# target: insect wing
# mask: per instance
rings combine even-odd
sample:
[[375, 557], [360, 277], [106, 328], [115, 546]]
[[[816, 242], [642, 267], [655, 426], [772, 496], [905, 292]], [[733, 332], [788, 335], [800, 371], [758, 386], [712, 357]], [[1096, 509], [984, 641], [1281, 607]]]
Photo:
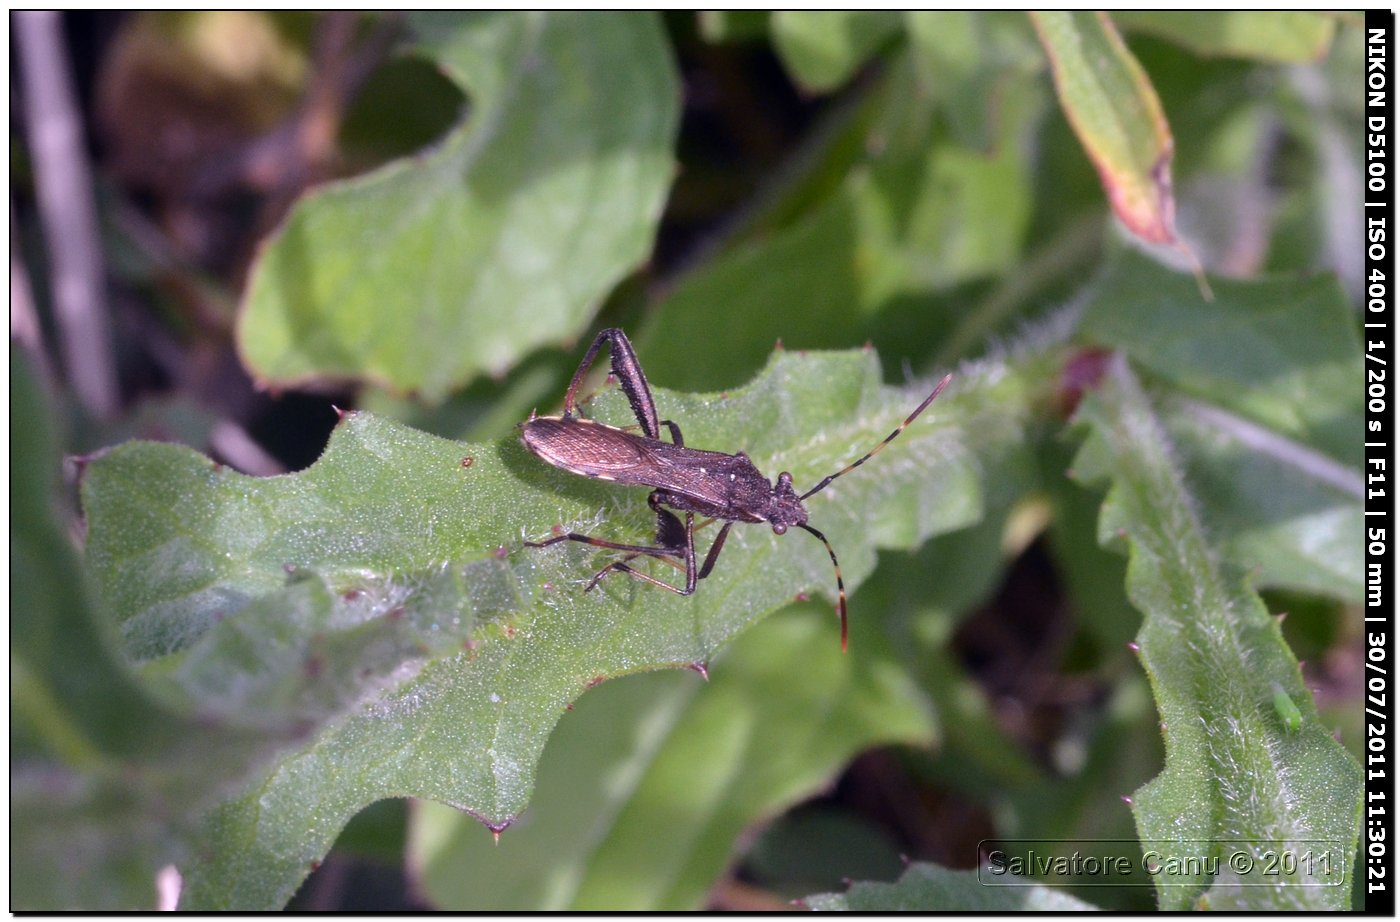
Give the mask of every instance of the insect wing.
[[649, 447], [654, 441], [608, 426], [587, 420], [538, 417], [525, 423], [522, 428], [522, 441], [529, 450], [550, 464], [575, 474], [627, 484], [652, 485]]

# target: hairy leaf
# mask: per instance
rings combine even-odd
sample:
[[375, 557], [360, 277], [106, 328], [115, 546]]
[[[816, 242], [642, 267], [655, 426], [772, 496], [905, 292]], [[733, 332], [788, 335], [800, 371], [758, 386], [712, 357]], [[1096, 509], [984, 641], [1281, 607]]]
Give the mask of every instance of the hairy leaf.
[[[145, 444], [125, 445], [92, 463], [83, 490], [90, 523], [89, 554], [103, 594], [114, 600], [132, 653], [223, 719], [256, 727], [313, 727], [309, 741], [209, 819], [200, 863], [186, 872], [187, 906], [280, 906], [351, 814], [382, 797], [412, 795], [455, 805], [498, 829], [512, 823], [530, 798], [538, 755], [561, 713], [584, 689], [607, 677], [662, 667], [707, 663], [728, 638], [805, 590], [832, 597], [835, 579], [822, 545], [796, 532], [780, 537], [764, 527], [736, 527], [713, 574], [687, 599], [616, 574], [585, 595], [580, 584], [611, 556], [578, 544], [523, 549], [521, 539], [547, 537], [556, 524], [626, 542], [651, 540], [645, 490], [616, 488], [550, 468], [513, 439], [473, 446], [431, 437], [366, 414], [354, 414], [337, 429], [323, 458], [303, 473], [259, 480], [232, 473], [183, 448]], [[871, 571], [875, 546], [907, 546], [977, 519], [983, 495], [974, 454], [1019, 438], [1018, 380], [972, 378], [957, 383], [885, 453], [808, 501], [809, 512], [837, 549], [849, 588]], [[874, 356], [857, 352], [805, 356], [778, 354], [764, 374], [741, 392], [707, 396], [656, 395], [663, 416], [682, 421], [687, 445], [747, 451], [770, 477], [787, 468], [800, 486], [813, 483], [880, 441], [924, 395], [918, 389], [882, 387]], [[618, 392], [611, 389], [595, 413], [619, 425], [629, 422]], [[676, 572], [658, 564], [655, 575], [675, 581]], [[829, 619], [830, 643], [837, 646], [835, 618]]]
[[198, 717], [166, 686], [140, 682], [121, 658], [114, 637], [60, 522], [54, 487], [60, 470], [38, 390], [19, 356], [11, 354], [11, 411], [21, 421], [12, 444], [11, 511], [11, 833], [19, 844], [11, 853], [12, 909], [148, 910], [155, 906], [155, 871], [162, 864], [183, 858], [182, 841], [200, 810], [229, 794], [278, 747], [289, 742], [285, 735], [257, 733]]
[[[1311, 696], [1279, 628], [1237, 568], [1222, 564], [1206, 533], [1158, 415], [1124, 362], [1115, 360], [1101, 388], [1081, 405], [1080, 415], [1092, 432], [1076, 461], [1075, 470], [1086, 479], [1109, 478], [1112, 484], [1100, 521], [1100, 540], [1128, 545], [1128, 592], [1145, 621], [1136, 641], [1161, 713], [1166, 745], [1166, 770], [1134, 795], [1134, 809], [1145, 851], [1160, 855], [1167, 869], [1154, 876], [1161, 908], [1270, 909], [1343, 909], [1350, 903], [1349, 879], [1360, 822], [1360, 768], [1318, 720]], [[1195, 856], [1217, 859], [1221, 865], [1170, 863]], [[1282, 693], [1294, 706], [1283, 715], [1275, 700]], [[1291, 854], [1297, 862], [1271, 864], [1270, 855]]]
[[[637, 343], [639, 353], [658, 379], [675, 386], [715, 387], [715, 373], [744, 374], [759, 366], [774, 341], [814, 348], [858, 341], [876, 328], [875, 315], [902, 307], [926, 313], [932, 295], [998, 272], [1012, 264], [1030, 216], [1023, 208], [1027, 163], [1025, 151], [1010, 142], [998, 145], [991, 155], [931, 139], [908, 152], [891, 146], [850, 171], [834, 194], [789, 224], [749, 246], [737, 248], [683, 279]], [[886, 90], [885, 114], [900, 130], [919, 137], [931, 130], [927, 110], [909, 114], [906, 95], [916, 93], [913, 75], [902, 70], [900, 81]], [[713, 342], [716, 328], [726, 332], [720, 354], [695, 363], [688, 354], [700, 343]], [[896, 333], [887, 337], [889, 347], [916, 361], [918, 341]], [[1018, 112], [1035, 101], [1032, 95], [1007, 101]]]

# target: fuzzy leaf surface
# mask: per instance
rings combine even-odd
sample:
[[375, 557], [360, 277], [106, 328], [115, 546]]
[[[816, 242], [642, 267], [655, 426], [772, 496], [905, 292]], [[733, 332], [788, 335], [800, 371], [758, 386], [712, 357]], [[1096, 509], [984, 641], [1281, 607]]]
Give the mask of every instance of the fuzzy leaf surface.
[[10, 652], [10, 829], [17, 846], [11, 851], [11, 908], [32, 911], [154, 909], [154, 874], [161, 864], [183, 858], [181, 843], [195, 817], [169, 815], [168, 804], [179, 803], [195, 811], [236, 790], [250, 771], [287, 739], [201, 720], [169, 689], [141, 682], [122, 657], [112, 629], [62, 525], [56, 488], [60, 467], [39, 390], [19, 353], [11, 356], [11, 411], [20, 424], [12, 441], [10, 500], [11, 645]]

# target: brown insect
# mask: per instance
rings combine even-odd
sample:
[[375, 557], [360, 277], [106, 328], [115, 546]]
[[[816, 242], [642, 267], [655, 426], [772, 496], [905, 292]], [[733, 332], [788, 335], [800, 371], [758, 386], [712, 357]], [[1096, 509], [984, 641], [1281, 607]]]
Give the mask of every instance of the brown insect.
[[[571, 532], [526, 545], [539, 548], [570, 540], [627, 553], [622, 559], [608, 564], [595, 574], [584, 591], [592, 589], [607, 573], [619, 571], [681, 595], [690, 595], [711, 572], [734, 522], [768, 523], [777, 535], [794, 526], [813, 534], [826, 547], [836, 574], [842, 650], [847, 647], [847, 602], [836, 552], [826, 537], [809, 523], [803, 501], [876, 455], [920, 415], [952, 379], [948, 374], [899, 426], [870, 451], [800, 495], [794, 490], [790, 473], [781, 471], [775, 484], [769, 481], [743, 452], [732, 454], [685, 447], [679, 426], [671, 420], [659, 420], [650, 388], [630, 342], [621, 329], [611, 328], [599, 332], [567, 389], [563, 415], [555, 417], [533, 416], [521, 425], [521, 439], [528, 449], [548, 463], [572, 473], [622, 484], [653, 487], [648, 502], [658, 518], [655, 546], [620, 543]], [[575, 397], [582, 381], [604, 343], [610, 345], [612, 367], [643, 432], [639, 434], [575, 416]], [[686, 576], [683, 589], [628, 566], [639, 555], [682, 561]], [[697, 567], [694, 537], [696, 515], [724, 522], [702, 563]], [[661, 439], [662, 426], [670, 433], [670, 443]], [[671, 509], [686, 513], [684, 523]]]

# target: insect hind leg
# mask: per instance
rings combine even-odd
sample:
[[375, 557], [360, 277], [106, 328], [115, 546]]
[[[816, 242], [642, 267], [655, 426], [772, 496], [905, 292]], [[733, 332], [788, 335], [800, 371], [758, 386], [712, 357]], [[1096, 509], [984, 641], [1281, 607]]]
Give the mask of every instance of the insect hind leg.
[[657, 547], [614, 542], [573, 532], [555, 536], [540, 542], [524, 541], [525, 546], [539, 548], [547, 547], [565, 541], [573, 541], [597, 547], [628, 552], [628, 556], [622, 560], [611, 563], [599, 570], [589, 581], [584, 590], [589, 592], [609, 573], [615, 571], [623, 572], [642, 580], [683, 595], [688, 595], [694, 591], [693, 586], [677, 587], [628, 566], [627, 562], [644, 555], [661, 560], [678, 568], [685, 568], [685, 564], [672, 558], [685, 557], [685, 549], [681, 547]]
[[[601, 330], [587, 351], [566, 392], [564, 414], [566, 418], [574, 415], [578, 389], [602, 347], [608, 344], [612, 372], [619, 382], [644, 433], [650, 438], [660, 438], [660, 426], [654, 400], [647, 380], [630, 342], [623, 331], [617, 327]], [[671, 422], [673, 438], [678, 437], [679, 429]]]
[[[584, 592], [591, 591], [606, 576], [612, 572], [621, 572], [640, 580], [670, 591], [679, 595], [686, 596], [694, 592], [694, 586], [679, 587], [645, 573], [630, 566], [624, 561], [618, 561], [606, 565], [593, 576], [585, 587]], [[627, 559], [635, 559], [636, 554]]]
[[608, 549], [626, 551], [639, 555], [659, 557], [684, 556], [684, 548], [657, 547], [614, 542], [578, 533], [571, 532], [554, 536], [541, 542], [523, 541], [524, 546], [539, 548], [548, 547], [563, 541], [574, 541]]
[[[572, 532], [552, 537], [543, 542], [525, 542], [526, 546], [543, 547], [569, 540], [609, 549], [629, 552], [622, 560], [610, 563], [597, 572], [585, 587], [585, 592], [589, 591], [611, 572], [622, 572], [644, 581], [684, 596], [694, 593], [698, 577], [694, 551], [693, 530], [693, 514], [687, 512], [684, 524], [671, 512], [661, 507], [659, 499], [653, 494], [649, 501], [658, 516], [657, 545], [653, 546], [620, 543]], [[627, 564], [640, 556], [652, 557], [683, 570], [686, 576], [685, 587], [678, 587], [642, 572]]]
[[[652, 504], [658, 515], [657, 548], [635, 548], [623, 560], [610, 563], [597, 573], [585, 588], [585, 592], [593, 588], [610, 572], [622, 572], [641, 580], [684, 596], [692, 594], [695, 590], [698, 579], [695, 560], [693, 536], [693, 514], [687, 513], [684, 527], [674, 514], [660, 507], [653, 494]], [[643, 555], [651, 556], [684, 570], [686, 579], [684, 588], [680, 588], [628, 566], [629, 561]], [[671, 558], [681, 556], [683, 563]]]

